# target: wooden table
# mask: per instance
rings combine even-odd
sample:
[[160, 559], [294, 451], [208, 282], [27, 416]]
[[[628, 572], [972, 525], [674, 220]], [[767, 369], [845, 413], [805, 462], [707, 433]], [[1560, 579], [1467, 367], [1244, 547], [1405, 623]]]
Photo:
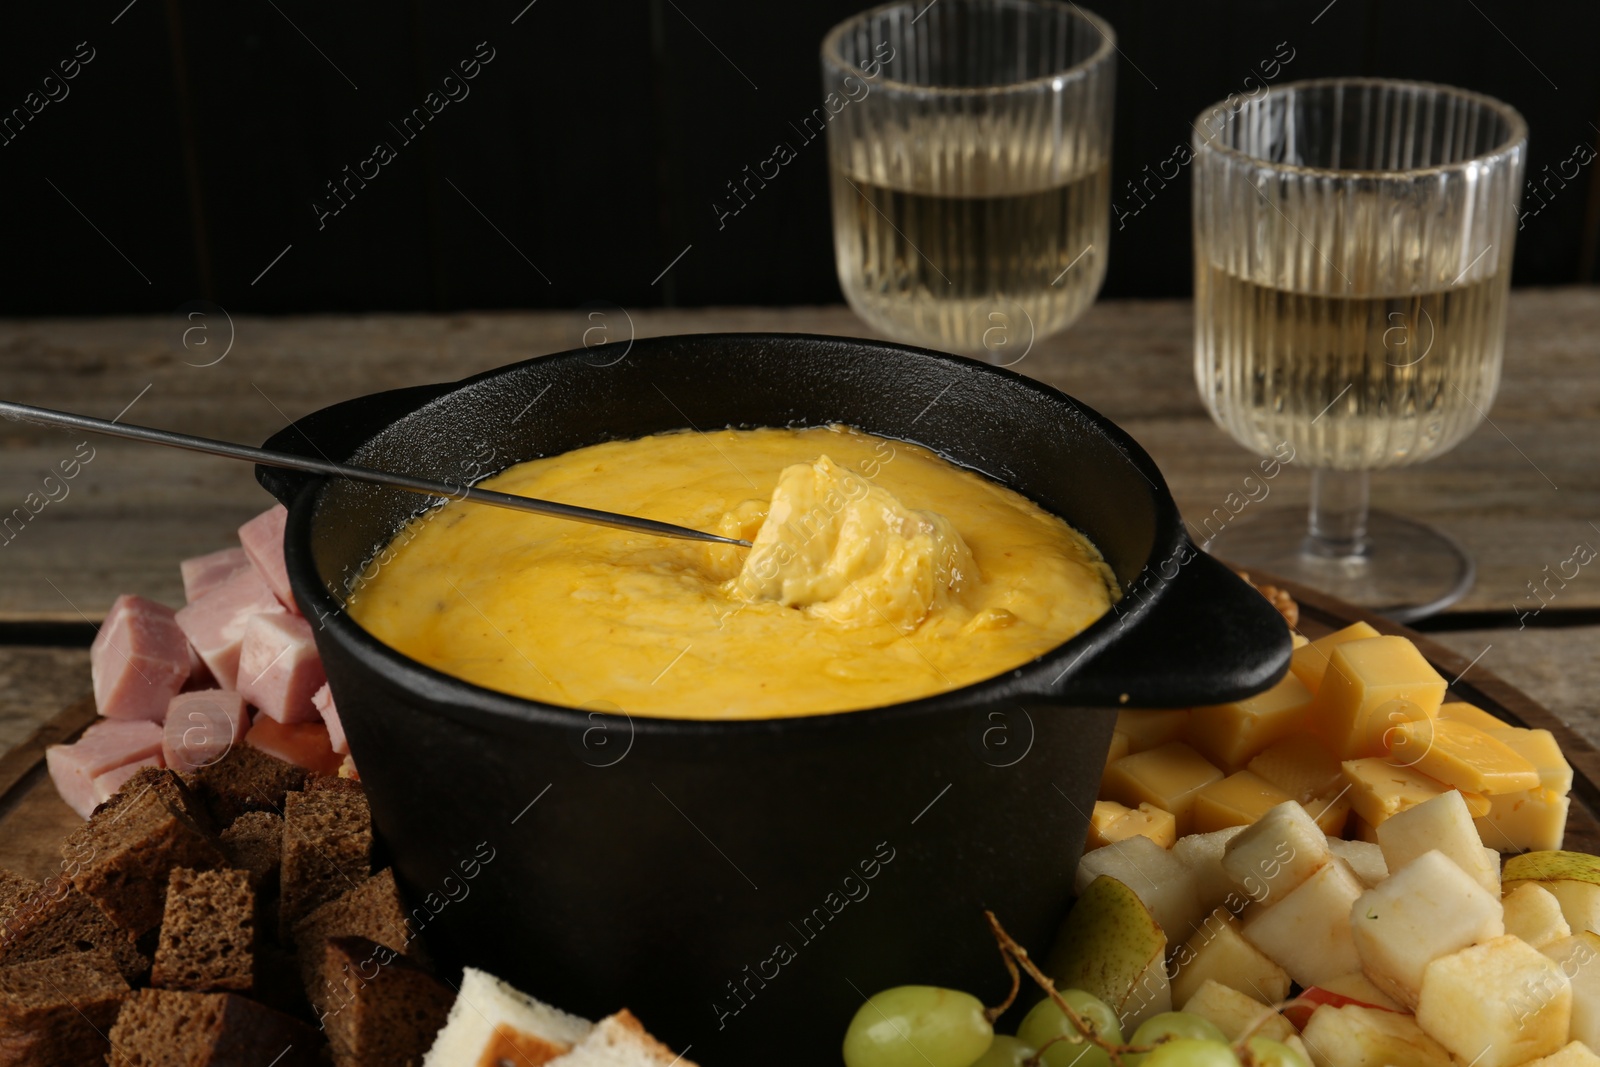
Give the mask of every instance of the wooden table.
[[[520, 359], [601, 339], [708, 331], [790, 331], [861, 336], [869, 331], [846, 308], [597, 311], [266, 318], [19, 320], [0, 322], [0, 397], [159, 426], [252, 443], [329, 402], [384, 388], [456, 378]], [[1600, 548], [1600, 289], [1518, 291], [1511, 303], [1504, 383], [1487, 425], [1439, 460], [1374, 478], [1373, 503], [1437, 524], [1463, 542], [1479, 564], [1476, 588], [1450, 612], [1426, 625], [1445, 644], [1502, 675], [1600, 746], [1600, 559], [1563, 585], [1552, 578], [1543, 611], [1528, 590], [1559, 570], [1580, 543]], [[130, 591], [181, 604], [178, 560], [233, 543], [238, 524], [270, 503], [246, 467], [234, 462], [96, 438], [92, 457], [35, 517], [0, 547], [0, 752], [23, 740], [44, 718], [88, 692], [87, 634], [119, 592]], [[1066, 334], [1039, 343], [1014, 367], [1067, 391], [1119, 422], [1155, 456], [1186, 515], [1206, 515], [1238, 487], [1254, 460], [1213, 425], [1198, 401], [1191, 372], [1191, 307], [1186, 301], [1100, 303]], [[78, 437], [0, 421], [0, 520], [44, 486], [44, 478], [78, 450]], [[1309, 475], [1291, 465], [1272, 487], [1272, 504], [1304, 506]]]

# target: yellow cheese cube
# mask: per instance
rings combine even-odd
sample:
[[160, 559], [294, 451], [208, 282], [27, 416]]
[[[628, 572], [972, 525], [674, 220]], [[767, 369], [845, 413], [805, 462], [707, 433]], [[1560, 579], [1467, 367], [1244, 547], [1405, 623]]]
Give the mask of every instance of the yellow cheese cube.
[[[1134, 810], [1113, 802], [1099, 801], [1096, 805], [1095, 816], [1091, 817], [1090, 849], [1118, 842], [1134, 836], [1148, 837], [1163, 848], [1171, 848], [1177, 838], [1175, 820], [1171, 813], [1143, 802]], [[1106, 811], [1106, 816], [1116, 815], [1101, 826], [1095, 827], [1095, 817], [1101, 814], [1101, 807], [1108, 804], [1119, 812]]]
[[1565, 759], [1554, 737], [1548, 730], [1536, 729], [1510, 728], [1494, 736], [1531, 763], [1539, 774], [1541, 787], [1564, 795], [1570, 791], [1573, 779], [1572, 769]]
[[1475, 819], [1488, 815], [1492, 808], [1491, 798], [1479, 793], [1458, 789], [1466, 804], [1470, 815]]
[[1347, 792], [1342, 787], [1339, 792], [1327, 797], [1315, 798], [1302, 804], [1321, 830], [1330, 837], [1338, 837], [1343, 833], [1351, 811], [1351, 803]]
[[1112, 828], [1129, 814], [1131, 809], [1114, 801], [1099, 800], [1095, 803], [1090, 819], [1090, 823], [1085, 845], [1085, 852], [1106, 846], [1118, 839], [1111, 836]]
[[1503, 852], [1514, 852], [1528, 850], [1556, 850], [1562, 847], [1570, 803], [1569, 796], [1556, 790], [1537, 788], [1523, 793], [1507, 794], [1490, 798], [1490, 809], [1485, 815], [1475, 818], [1474, 824], [1484, 844]]
[[1318, 690], [1334, 648], [1347, 642], [1380, 636], [1379, 631], [1364, 622], [1358, 622], [1348, 627], [1317, 639], [1302, 647], [1297, 647], [1292, 654], [1291, 671], [1313, 694]]
[[1193, 708], [1188, 725], [1189, 744], [1229, 774], [1240, 770], [1266, 747], [1291, 735], [1303, 727], [1313, 695], [1298, 678], [1290, 674], [1265, 692], [1232, 703]]
[[1270, 809], [1294, 798], [1248, 771], [1239, 771], [1205, 787], [1195, 795], [1193, 818], [1193, 833], [1208, 833], [1234, 826], [1247, 826], [1252, 824]]
[[1128, 736], [1120, 730], [1114, 730], [1112, 736], [1105, 763], [1107, 767], [1116, 760], [1130, 753], [1130, 745]]
[[1173, 741], [1183, 740], [1190, 715], [1189, 708], [1176, 709], [1122, 709], [1118, 711], [1116, 729], [1129, 739], [1129, 754], [1150, 750]]
[[1296, 650], [1309, 644], [1310, 640], [1303, 634], [1297, 631], [1292, 633], [1292, 649]]
[[1441, 794], [1447, 787], [1442, 783], [1427, 777], [1414, 769], [1397, 766], [1382, 758], [1365, 758], [1343, 762], [1342, 767], [1350, 785], [1347, 795], [1354, 810], [1366, 824], [1374, 828], [1391, 816]]
[[1461, 722], [1487, 732], [1492, 732], [1513, 729], [1512, 725], [1473, 705], [1457, 701], [1447, 701], [1441, 705], [1436, 717], [1452, 721]]
[[1382, 636], [1348, 642], [1333, 648], [1327, 671], [1308, 712], [1308, 726], [1341, 761], [1384, 755], [1387, 750], [1386, 735], [1401, 722], [1426, 717], [1431, 718], [1438, 712], [1447, 684], [1407, 638]]
[[1531, 763], [1494, 736], [1461, 721], [1424, 719], [1399, 725], [1393, 733], [1390, 760], [1404, 766], [1411, 766], [1431, 777], [1459, 789], [1492, 796], [1525, 791], [1540, 785], [1539, 773]]
[[1116, 761], [1105, 771], [1101, 786], [1102, 796], [1129, 806], [1149, 803], [1174, 815], [1178, 837], [1192, 833], [1192, 818], [1195, 796], [1200, 790], [1223, 777], [1223, 773], [1187, 745], [1180, 742], [1171, 742], [1156, 748], [1132, 754]]
[[1346, 783], [1339, 761], [1314, 737], [1302, 732], [1271, 745], [1248, 762], [1247, 769], [1304, 804], [1316, 797], [1333, 794], [1343, 789]]

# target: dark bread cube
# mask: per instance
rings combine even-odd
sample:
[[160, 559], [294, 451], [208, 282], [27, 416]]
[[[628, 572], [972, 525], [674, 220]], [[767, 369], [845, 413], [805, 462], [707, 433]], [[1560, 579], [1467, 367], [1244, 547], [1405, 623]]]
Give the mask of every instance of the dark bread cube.
[[256, 1064], [278, 1067], [319, 1067], [324, 1041], [314, 1029], [288, 1016], [236, 994], [143, 989], [126, 1000], [108, 1036], [115, 1053], [105, 1061], [112, 1067], [233, 1067]]
[[281, 813], [286, 795], [302, 787], [308, 774], [306, 770], [270, 755], [248, 744], [236, 744], [220, 759], [195, 771], [189, 778], [190, 789], [208, 811], [216, 826], [225, 830], [238, 816], [251, 811], [269, 811]]
[[100, 813], [71, 835], [63, 848], [72, 886], [93, 899], [110, 920], [136, 938], [154, 929], [161, 922], [169, 875], [173, 868], [213, 869], [226, 863], [212, 836], [154, 787]]
[[314, 1009], [320, 1014], [326, 1011], [318, 978], [324, 942], [332, 938], [354, 936], [375, 942], [399, 954], [417, 957], [419, 947], [414, 940], [415, 933], [391, 870], [385, 869], [338, 898], [323, 905], [304, 918], [293, 931], [303, 985]]
[[339, 937], [324, 941], [317, 975], [324, 1012], [320, 1020], [339, 1067], [418, 1067], [445, 1023], [456, 994], [419, 965], [385, 946], [361, 937]]
[[325, 791], [358, 793], [364, 795], [364, 787], [358, 779], [349, 778], [336, 775], [312, 775], [304, 787], [304, 792], [314, 792]]
[[229, 867], [243, 870], [249, 873], [252, 885], [259, 891], [276, 891], [282, 851], [283, 821], [277, 814], [261, 811], [246, 813], [238, 817], [220, 835], [219, 842]]
[[370, 811], [364, 794], [325, 790], [308, 793], [290, 793], [285, 800], [280, 880], [279, 933], [286, 939], [292, 934], [295, 924], [321, 905], [336, 898], [359, 885], [370, 874], [372, 841]]
[[[94, 809], [90, 817], [115, 811], [121, 805], [138, 799], [147, 792], [156, 792], [171, 805], [177, 808], [198, 825], [208, 830], [213, 828], [208, 812], [178, 774], [166, 768], [146, 767], [140, 769], [121, 786], [116, 793]], [[76, 832], [68, 838], [69, 843], [76, 836]]]
[[254, 987], [255, 899], [248, 872], [241, 870], [196, 871], [176, 867], [170, 874], [165, 910], [149, 984], [166, 989], [251, 993]]
[[78, 952], [100, 951], [112, 958], [119, 973], [130, 982], [140, 980], [149, 970], [150, 960], [137, 949], [129, 934], [115, 926], [92, 900], [72, 887], [64, 878], [54, 877], [42, 884], [0, 869], [0, 965], [27, 963]]
[[0, 1064], [86, 1064], [99, 1062], [110, 1051], [105, 1035], [131, 991], [108, 953], [87, 951], [0, 967]]

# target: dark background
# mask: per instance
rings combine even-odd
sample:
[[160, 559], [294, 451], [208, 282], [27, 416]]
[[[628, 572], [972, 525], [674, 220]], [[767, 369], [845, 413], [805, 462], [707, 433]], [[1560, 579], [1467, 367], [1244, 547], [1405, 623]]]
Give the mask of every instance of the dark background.
[[[731, 3], [724, 0], [512, 0], [487, 4], [315, 4], [305, 0], [114, 0], [13, 12], [0, 39], [0, 115], [9, 114], [86, 40], [95, 57], [0, 150], [4, 279], [0, 314], [167, 312], [202, 297], [240, 313], [568, 306], [601, 300], [631, 306], [837, 302], [822, 141], [802, 146], [790, 127], [819, 102], [818, 42], [857, 2]], [[1600, 165], [1588, 164], [1572, 180], [1574, 149], [1600, 141], [1600, 5], [1591, 0], [1233, 0], [1191, 5], [1164, 0], [1095, 0], [1119, 34], [1113, 238], [1105, 296], [1180, 296], [1190, 292], [1188, 176], [1130, 191], [1171, 156], [1201, 107], [1255, 86], [1263, 61], [1293, 52], [1274, 83], [1347, 72], [1435, 80], [1482, 90], [1517, 106], [1531, 123], [1529, 179], [1545, 179], [1542, 208], [1526, 191], [1513, 280], [1521, 285], [1595, 281], [1600, 228]], [[482, 43], [494, 51], [462, 100], [450, 104], [409, 144], [391, 129]], [[713, 205], [744, 166], [764, 160], [780, 140], [796, 145], [800, 156], [721, 229]], [[312, 203], [383, 140], [398, 156], [320, 228]]]

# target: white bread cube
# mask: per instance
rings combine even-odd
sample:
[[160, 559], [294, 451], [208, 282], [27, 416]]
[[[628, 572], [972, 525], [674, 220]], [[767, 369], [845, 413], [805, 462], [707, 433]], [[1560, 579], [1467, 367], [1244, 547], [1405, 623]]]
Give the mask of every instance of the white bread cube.
[[1120, 881], [1137, 895], [1173, 943], [1186, 938], [1205, 913], [1199, 901], [1195, 876], [1189, 867], [1147, 837], [1135, 836], [1086, 853], [1079, 862], [1076, 873], [1076, 891], [1080, 896], [1097, 876], [1106, 875]]
[[1247, 899], [1235, 889], [1232, 879], [1223, 868], [1221, 863], [1227, 844], [1247, 828], [1235, 826], [1203, 834], [1192, 834], [1179, 839], [1172, 847], [1171, 853], [1188, 867], [1194, 875], [1197, 894], [1202, 907], [1208, 911], [1219, 906], [1226, 906], [1231, 912], [1238, 913]]
[[1584, 932], [1546, 946], [1542, 952], [1559, 966], [1572, 988], [1570, 1038], [1583, 1042], [1592, 1049], [1600, 1046], [1600, 935]]
[[1351, 909], [1365, 888], [1343, 861], [1331, 860], [1288, 894], [1270, 904], [1242, 925], [1243, 936], [1283, 969], [1301, 986], [1317, 985], [1322, 978], [1336, 977], [1362, 967], [1352, 939]]
[[1212, 980], [1206, 980], [1183, 1005], [1181, 1010], [1208, 1020], [1218, 1027], [1231, 1043], [1247, 1030], [1254, 1036], [1261, 1036], [1282, 1042], [1296, 1033], [1292, 1025], [1274, 1009], [1253, 996]]
[[1322, 1005], [1315, 1010], [1301, 1035], [1314, 1067], [1454, 1067], [1446, 1049], [1422, 1030], [1411, 1016], [1390, 1011], [1347, 1005], [1340, 1007]]
[[564, 1055], [589, 1036], [595, 1024], [563, 1012], [522, 993], [489, 973], [468, 966], [464, 971], [459, 991], [445, 1023], [423, 1061], [423, 1067], [454, 1067], [502, 1059], [518, 1062], [544, 1063]]
[[1313, 819], [1297, 801], [1289, 801], [1276, 806], [1228, 843], [1222, 862], [1223, 868], [1254, 902], [1272, 904], [1296, 888], [1331, 859], [1326, 836]]
[[1574, 1040], [1552, 1055], [1530, 1062], [1526, 1067], [1600, 1067], [1600, 1058], [1581, 1041]]
[[1500, 902], [1440, 851], [1430, 851], [1411, 861], [1378, 886], [1366, 891], [1355, 904], [1351, 924], [1361, 970], [1381, 989], [1407, 1007], [1416, 1007], [1424, 970], [1431, 960], [1504, 934]]
[[1191, 938], [1176, 950], [1173, 956], [1172, 998], [1175, 1004], [1187, 1002], [1207, 982], [1216, 982], [1250, 996], [1263, 1004], [1274, 1004], [1287, 997], [1290, 984], [1289, 974], [1241, 936], [1238, 921], [1224, 908], [1217, 908], [1201, 925]]
[[1436, 850], [1441, 852], [1492, 894], [1499, 895], [1499, 861], [1497, 853], [1492, 861], [1485, 857], [1483, 845], [1461, 792], [1452, 789], [1390, 817], [1375, 828], [1388, 869], [1396, 871], [1426, 852]]
[[1502, 936], [1431, 961], [1424, 972], [1416, 1016], [1418, 1024], [1460, 1060], [1484, 1067], [1511, 1067], [1555, 1052], [1567, 1043], [1572, 1010], [1572, 989], [1560, 966], [1515, 936]]
[[1518, 937], [1535, 948], [1540, 949], [1571, 936], [1572, 931], [1562, 912], [1560, 902], [1544, 885], [1532, 882], [1523, 882], [1502, 898], [1504, 924], [1507, 933]]
[[1322, 989], [1348, 997], [1362, 1004], [1399, 1011], [1403, 1010], [1399, 1004], [1380, 990], [1360, 970], [1344, 975], [1324, 980], [1319, 984]]
[[1334, 857], [1344, 860], [1360, 880], [1369, 888], [1377, 885], [1388, 877], [1388, 867], [1381, 847], [1376, 843], [1365, 841], [1349, 841], [1337, 838], [1329, 838], [1327, 844], [1330, 852]]
[[[650, 1035], [631, 1013], [624, 1009], [596, 1023], [591, 1033], [568, 1053], [548, 1062], [548, 1067], [696, 1067], [692, 1062], [673, 1052]], [[517, 1064], [523, 1061], [508, 1059], [501, 1062]]]

